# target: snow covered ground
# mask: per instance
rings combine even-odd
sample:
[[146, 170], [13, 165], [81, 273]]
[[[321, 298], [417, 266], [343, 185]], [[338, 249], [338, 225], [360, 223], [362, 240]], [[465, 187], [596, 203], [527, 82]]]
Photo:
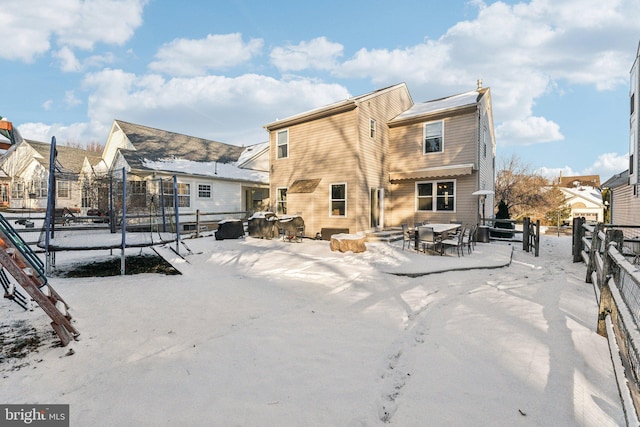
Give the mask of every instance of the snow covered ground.
[[[471, 256], [428, 256], [402, 250], [397, 244], [367, 243], [367, 251], [361, 254], [330, 252], [329, 242], [308, 240], [298, 243], [253, 239], [216, 241], [211, 237], [189, 240], [185, 261], [167, 248], [158, 250], [183, 272], [181, 276], [143, 275], [83, 279], [51, 278], [51, 284], [68, 302], [81, 339], [64, 348], [56, 347], [47, 318], [40, 309], [28, 313], [6, 300], [0, 301], [0, 325], [10, 325], [22, 321], [47, 336], [43, 345], [22, 359], [7, 359], [0, 363], [0, 403], [70, 403], [71, 426], [380, 426], [606, 426], [625, 425], [606, 339], [596, 334], [597, 306], [592, 285], [584, 283], [585, 265], [571, 263], [571, 237], [542, 236], [540, 258], [502, 241], [479, 245]], [[58, 266], [103, 254], [88, 252], [64, 252], [57, 255]]]

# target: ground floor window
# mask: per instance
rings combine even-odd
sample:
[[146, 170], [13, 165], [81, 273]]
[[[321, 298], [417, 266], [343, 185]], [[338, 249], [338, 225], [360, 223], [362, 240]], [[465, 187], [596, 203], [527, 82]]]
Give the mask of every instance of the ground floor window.
[[287, 212], [287, 188], [282, 187], [284, 188], [277, 188], [277, 214], [286, 214]]
[[330, 205], [331, 207], [330, 216], [346, 216], [347, 208], [347, 200], [346, 195], [347, 189], [346, 183], [341, 183], [337, 184], [331, 184], [331, 190], [330, 197], [331, 195]]
[[9, 202], [9, 185], [7, 184], [1, 184], [0, 187], [0, 203], [5, 203], [5, 204]]
[[84, 208], [89, 208], [93, 207], [92, 200], [93, 202], [93, 192], [89, 181], [84, 181], [82, 186], [81, 195], [81, 207]]
[[211, 184], [198, 184], [198, 198], [201, 198], [210, 199], [212, 194]]
[[[190, 189], [190, 184], [182, 183], [177, 183], [177, 195], [178, 207], [190, 207], [191, 194]], [[172, 180], [162, 180], [162, 187], [164, 203], [165, 207], [174, 207], [174, 188]]]
[[455, 181], [431, 181], [429, 182], [420, 182], [416, 183], [416, 211], [455, 211]]
[[131, 207], [143, 208], [147, 206], [147, 181], [130, 181], [127, 183], [128, 191], [127, 197], [130, 208]]
[[32, 191], [29, 193], [34, 193], [36, 198], [46, 198], [48, 193], [48, 181], [46, 180], [36, 180], [32, 182]]
[[66, 198], [66, 199], [70, 198], [71, 189], [71, 185], [70, 181], [60, 180], [56, 182], [57, 197], [60, 198]]
[[14, 199], [22, 199], [24, 196], [24, 182], [20, 180], [21, 181], [15, 181], [12, 183], [11, 190], [11, 197]]

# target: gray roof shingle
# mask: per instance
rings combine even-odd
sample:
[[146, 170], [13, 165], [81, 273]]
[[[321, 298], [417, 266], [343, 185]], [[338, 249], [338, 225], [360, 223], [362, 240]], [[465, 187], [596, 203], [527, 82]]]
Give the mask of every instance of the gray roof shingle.
[[158, 129], [119, 120], [115, 120], [116, 124], [120, 127], [136, 150], [120, 150], [130, 166], [137, 169], [146, 169], [143, 161], [157, 161], [176, 158], [199, 162], [211, 162], [228, 163], [237, 161], [245, 148], [219, 142]]

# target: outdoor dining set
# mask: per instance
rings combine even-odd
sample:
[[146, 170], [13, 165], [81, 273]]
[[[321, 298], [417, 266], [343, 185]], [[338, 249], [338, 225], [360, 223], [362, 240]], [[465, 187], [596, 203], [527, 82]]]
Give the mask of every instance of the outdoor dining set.
[[402, 224], [403, 238], [403, 251], [406, 247], [410, 250], [412, 243], [414, 248], [417, 252], [432, 253], [442, 255], [448, 250], [455, 251], [458, 256], [464, 256], [464, 252], [471, 254], [475, 246], [475, 237], [477, 229], [477, 225], [465, 226], [461, 223], [426, 223], [410, 226], [406, 224]]

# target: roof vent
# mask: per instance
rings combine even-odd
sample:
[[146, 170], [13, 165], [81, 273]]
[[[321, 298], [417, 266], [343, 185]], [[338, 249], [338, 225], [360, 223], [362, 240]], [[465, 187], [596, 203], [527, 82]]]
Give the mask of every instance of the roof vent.
[[478, 91], [482, 89], [482, 79], [478, 79], [477, 82], [477, 89]]

